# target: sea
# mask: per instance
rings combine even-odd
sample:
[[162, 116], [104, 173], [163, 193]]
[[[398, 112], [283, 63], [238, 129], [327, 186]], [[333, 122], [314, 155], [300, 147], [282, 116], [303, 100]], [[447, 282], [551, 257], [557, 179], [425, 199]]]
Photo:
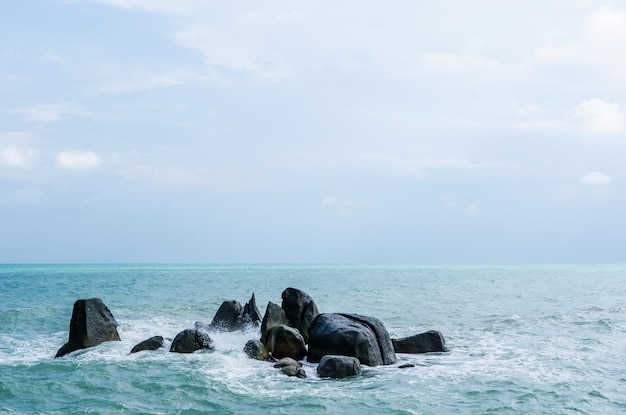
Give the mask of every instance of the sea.
[[[258, 265], [138, 264], [0, 265], [0, 414], [460, 414], [626, 414], [626, 265], [479, 266], [329, 265]], [[170, 339], [197, 321], [210, 322], [223, 301], [238, 300], [243, 306], [254, 293], [261, 314], [268, 302], [281, 303], [281, 291], [291, 286], [310, 294], [321, 312], [350, 312], [376, 317], [383, 322], [393, 339], [438, 329], [446, 339], [447, 353], [398, 354], [398, 364], [364, 368], [360, 376], [338, 380], [319, 378], [315, 364], [304, 362], [307, 379], [286, 376], [270, 363], [249, 359], [242, 350], [248, 340], [260, 337], [258, 328], [212, 335], [216, 349], [188, 354], [169, 353], [167, 349], [129, 354], [134, 345], [157, 334]], [[67, 341], [73, 304], [78, 299], [100, 297], [116, 318], [121, 339], [54, 359], [55, 353]]]

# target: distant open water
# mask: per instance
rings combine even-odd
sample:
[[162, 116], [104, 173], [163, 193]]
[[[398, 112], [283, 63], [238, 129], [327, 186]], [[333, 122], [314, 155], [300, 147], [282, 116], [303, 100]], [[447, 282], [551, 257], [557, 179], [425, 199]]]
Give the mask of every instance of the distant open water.
[[[342, 414], [626, 414], [626, 266], [436, 266], [202, 265], [0, 265], [0, 414], [298, 414], [315, 413]], [[241, 350], [248, 339], [259, 338], [258, 332], [214, 334], [216, 350], [185, 355], [159, 350], [128, 355], [134, 344], [156, 334], [171, 338], [197, 321], [210, 322], [222, 301], [235, 299], [244, 304], [254, 292], [262, 314], [268, 301], [280, 304], [282, 289], [292, 286], [312, 295], [321, 312], [351, 312], [379, 317], [394, 338], [436, 329], [445, 334], [449, 353], [401, 356], [394, 366], [365, 368], [361, 377], [336, 381], [318, 378], [313, 364], [305, 364], [308, 379], [288, 378], [269, 364], [248, 359]], [[78, 298], [100, 297], [111, 310], [119, 324], [120, 342], [110, 342], [57, 359], [53, 355], [67, 340], [73, 303]], [[414, 368], [398, 369], [403, 363], [414, 363]]]

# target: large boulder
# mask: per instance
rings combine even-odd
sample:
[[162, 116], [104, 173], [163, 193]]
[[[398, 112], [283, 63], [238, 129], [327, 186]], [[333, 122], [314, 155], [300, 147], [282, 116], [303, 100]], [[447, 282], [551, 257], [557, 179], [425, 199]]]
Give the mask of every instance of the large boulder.
[[361, 366], [359, 361], [357, 358], [348, 356], [326, 355], [321, 359], [316, 371], [320, 377], [327, 377], [339, 379], [359, 375], [361, 372]]
[[278, 305], [269, 301], [266, 308], [266, 311], [261, 324], [261, 342], [266, 345], [271, 331], [274, 327], [282, 325], [287, 325], [288, 323], [286, 315], [283, 309]]
[[390, 336], [387, 330], [381, 321], [373, 317], [354, 314], [345, 314], [341, 313], [340, 315], [358, 322], [370, 328], [376, 337], [382, 356], [384, 365], [388, 365], [396, 363], [397, 360]]
[[213, 349], [213, 342], [209, 335], [206, 331], [195, 329], [186, 329], [177, 335], [172, 342], [170, 349], [171, 352], [184, 353], [192, 353], [195, 351], [203, 349]]
[[130, 352], [131, 354], [136, 353], [142, 351], [148, 350], [150, 351], [159, 349], [163, 347], [164, 343], [164, 338], [161, 336], [154, 336], [141, 342], [136, 345], [132, 348]]
[[95, 346], [103, 342], [110, 341], [121, 341], [117, 329], [118, 324], [107, 306], [98, 298], [92, 298], [90, 299], [79, 299], [74, 304], [70, 325], [68, 342], [59, 349], [55, 357], [58, 358], [77, 350]]
[[315, 318], [319, 313], [317, 306], [311, 297], [302, 291], [294, 288], [286, 288], [282, 294], [282, 308], [285, 312], [289, 326], [298, 329], [304, 338], [306, 344], [308, 342], [308, 331], [311, 324]]
[[448, 350], [445, 346], [445, 340], [443, 336], [439, 331], [432, 330], [409, 337], [396, 339], [392, 339], [393, 346], [396, 353], [408, 353], [412, 354], [436, 352], [447, 352]]
[[326, 355], [339, 355], [355, 357], [363, 364], [370, 366], [385, 365], [393, 364], [397, 361], [389, 335], [380, 321], [372, 317], [350, 314], [343, 314], [325, 313], [317, 316], [309, 329], [308, 361], [313, 363], [318, 362]]
[[298, 360], [303, 359], [307, 353], [306, 345], [302, 336], [297, 329], [284, 325], [273, 327], [270, 333], [266, 347], [273, 357], [277, 359], [288, 357]]

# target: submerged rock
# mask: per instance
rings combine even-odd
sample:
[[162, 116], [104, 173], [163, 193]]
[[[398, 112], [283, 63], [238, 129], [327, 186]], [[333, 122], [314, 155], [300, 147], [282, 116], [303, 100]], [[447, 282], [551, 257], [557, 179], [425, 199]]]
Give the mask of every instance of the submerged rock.
[[396, 339], [392, 339], [393, 347], [396, 353], [409, 353], [414, 354], [434, 352], [447, 352], [448, 350], [445, 346], [445, 340], [443, 336], [439, 331], [432, 330], [409, 337]]
[[288, 376], [302, 378], [306, 378], [306, 373], [304, 369], [300, 367], [296, 366], [290, 365], [289, 366], [285, 366], [281, 368], [282, 373]]
[[76, 300], [74, 304], [70, 325], [69, 336], [68, 342], [58, 350], [55, 357], [58, 358], [77, 350], [95, 346], [103, 342], [110, 341], [121, 341], [117, 329], [118, 324], [107, 306], [98, 298]]
[[361, 371], [361, 366], [359, 361], [357, 358], [349, 356], [327, 355], [321, 359], [316, 371], [320, 377], [327, 377], [339, 379], [354, 376], [360, 375]]
[[267, 350], [261, 341], [257, 340], [249, 340], [244, 347], [244, 351], [248, 357], [258, 360], [269, 360], [269, 354]]
[[274, 367], [275, 368], [280, 368], [288, 366], [293, 366], [300, 367], [303, 365], [302, 364], [294, 359], [289, 357], [284, 357], [286, 358], [282, 358], [275, 362]]
[[161, 336], [154, 336], [141, 342], [136, 345], [132, 348], [130, 352], [131, 354], [147, 350], [156, 350], [164, 346], [164, 338]]

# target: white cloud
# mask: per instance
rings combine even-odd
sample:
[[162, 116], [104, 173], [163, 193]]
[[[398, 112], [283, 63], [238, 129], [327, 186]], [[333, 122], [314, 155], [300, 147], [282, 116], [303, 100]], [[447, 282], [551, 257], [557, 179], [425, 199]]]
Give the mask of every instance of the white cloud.
[[11, 167], [26, 169], [30, 168], [36, 160], [38, 156], [38, 153], [35, 149], [15, 146], [8, 146], [0, 149], [0, 163], [6, 166]]
[[570, 110], [559, 117], [549, 118], [531, 118], [520, 121], [515, 121], [511, 122], [511, 127], [515, 129], [535, 131], [556, 132], [566, 132], [581, 133], [592, 136], [607, 136], [626, 133], [626, 117], [623, 112], [619, 103], [611, 103], [598, 98], [594, 98], [583, 102], [574, 106]]
[[160, 13], [187, 14], [191, 12], [200, 2], [193, 0], [181, 0], [173, 1], [167, 0], [163, 1], [159, 0], [94, 0], [97, 2], [120, 8], [129, 9], [143, 9], [151, 12]]
[[42, 58], [47, 61], [53, 63], [63, 63], [64, 61], [65, 60], [61, 57], [57, 55], [50, 52], [46, 52], [42, 54]]
[[[605, 81], [609, 79], [616, 85], [624, 86], [625, 82], [623, 74], [626, 70], [626, 54], [624, 54], [624, 45], [626, 41], [626, 13], [608, 8], [602, 8], [588, 15], [585, 23], [580, 32], [578, 39], [565, 41], [553, 41], [536, 49], [533, 58], [535, 63], [547, 63], [583, 64], [579, 68], [596, 75], [586, 75], [594, 79]], [[568, 71], [575, 69], [577, 67], [568, 66]]]
[[327, 196], [322, 199], [322, 204], [324, 208], [331, 209], [339, 216], [352, 216], [356, 207], [362, 206], [365, 203], [358, 201], [338, 198], [334, 196]]
[[466, 206], [465, 211], [469, 214], [476, 214], [478, 211], [478, 204], [474, 202], [473, 202], [471, 203], [470, 203]]
[[66, 151], [58, 154], [56, 160], [58, 165], [63, 168], [73, 170], [86, 170], [95, 168], [100, 165], [100, 157], [96, 153], [85, 151]]
[[504, 71], [507, 68], [502, 64], [496, 61], [468, 55], [458, 55], [446, 53], [433, 53], [429, 54], [423, 54], [421, 57], [423, 63], [426, 67], [436, 71], [443, 71], [461, 74], [472, 72], [487, 72], [491, 73]]
[[582, 130], [587, 133], [592, 134], [617, 134], [626, 132], [626, 120], [620, 109], [619, 103], [611, 103], [598, 99], [591, 99], [580, 104], [574, 107], [572, 112], [574, 117], [582, 121]]
[[621, 42], [626, 41], [626, 13], [615, 11], [608, 7], [594, 12], [589, 18], [587, 28], [587, 33], [590, 38], [595, 39], [601, 42]]
[[83, 109], [72, 104], [55, 104], [51, 105], [38, 105], [11, 110], [9, 112], [23, 115], [26, 121], [41, 123], [54, 122], [62, 120], [67, 116], [84, 116], [87, 114]]
[[579, 179], [583, 184], [592, 185], [602, 185], [611, 183], [612, 181], [611, 177], [601, 172], [597, 171], [591, 171]]
[[109, 65], [101, 66], [102, 76], [107, 79], [103, 84], [95, 89], [98, 93], [113, 94], [126, 94], [141, 91], [149, 91], [160, 88], [166, 88], [184, 84], [189, 81], [195, 80], [199, 80], [201, 77], [191, 71], [179, 70], [164, 72], [152, 72], [136, 68], [131, 68], [121, 65]]

